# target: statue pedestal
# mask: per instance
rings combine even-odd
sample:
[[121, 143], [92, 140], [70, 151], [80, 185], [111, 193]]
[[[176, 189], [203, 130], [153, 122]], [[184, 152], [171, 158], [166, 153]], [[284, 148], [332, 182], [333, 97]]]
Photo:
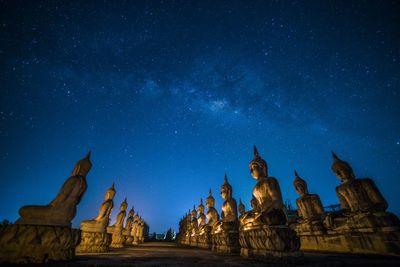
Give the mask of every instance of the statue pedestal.
[[211, 227], [207, 226], [204, 226], [204, 231], [199, 234], [198, 237], [198, 246], [199, 248], [210, 249], [212, 248], [211, 231]]
[[240, 249], [239, 238], [239, 232], [237, 231], [231, 230], [233, 231], [225, 231], [217, 233], [213, 233], [211, 234], [212, 246], [212, 251], [227, 253], [239, 253]]
[[191, 235], [190, 238], [189, 245], [192, 247], [197, 247], [198, 245], [198, 234], [193, 234], [195, 235]]
[[115, 248], [122, 248], [124, 246], [125, 240], [124, 236], [122, 232], [122, 227], [114, 227], [114, 231], [112, 235], [112, 241], [110, 247]]
[[300, 241], [296, 234], [296, 232], [292, 230], [287, 226], [275, 226], [261, 225], [263, 226], [247, 227], [241, 228], [240, 231], [241, 256], [246, 257], [258, 257], [267, 258], [272, 261], [287, 262], [297, 261], [302, 258], [302, 254], [299, 250], [300, 246]]
[[58, 226], [30, 225], [15, 224], [4, 226], [0, 226], [0, 263], [44, 263], [54, 261], [71, 260], [75, 255], [75, 248], [79, 239], [79, 230], [68, 227]]
[[135, 236], [136, 237], [133, 237], [132, 245], [139, 245], [140, 243], [139, 237]]
[[307, 251], [332, 252], [346, 253], [367, 254], [392, 255], [400, 255], [400, 231], [399, 227], [381, 227], [377, 228], [364, 228], [348, 230], [328, 230], [326, 234], [298, 233], [301, 241], [301, 249]]
[[79, 245], [75, 248], [76, 253], [97, 253], [108, 252], [109, 250], [110, 245], [111, 241], [111, 234], [98, 232], [91, 232], [81, 231], [81, 240]]

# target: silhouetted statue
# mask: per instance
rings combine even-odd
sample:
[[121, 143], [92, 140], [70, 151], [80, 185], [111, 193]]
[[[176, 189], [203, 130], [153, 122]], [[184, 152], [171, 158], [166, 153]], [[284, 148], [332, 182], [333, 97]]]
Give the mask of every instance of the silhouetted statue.
[[87, 188], [86, 177], [92, 166], [90, 159], [90, 151], [86, 156], [86, 157], [76, 163], [71, 175], [65, 182], [55, 199], [45, 206], [34, 205], [32, 206], [24, 206], [19, 211], [21, 218], [18, 219], [17, 224], [45, 225], [64, 226], [71, 226], [71, 222], [76, 214], [76, 208]]

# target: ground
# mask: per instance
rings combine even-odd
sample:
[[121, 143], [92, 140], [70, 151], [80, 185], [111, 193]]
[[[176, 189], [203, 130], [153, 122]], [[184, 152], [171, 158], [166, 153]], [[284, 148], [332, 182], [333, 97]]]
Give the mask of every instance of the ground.
[[69, 262], [40, 265], [38, 266], [58, 266], [62, 267], [89, 266], [132, 266], [143, 267], [158, 266], [181, 267], [187, 266], [196, 267], [229, 266], [235, 267], [252, 266], [326, 266], [332, 267], [341, 266], [383, 266], [388, 267], [400, 266], [400, 257], [365, 256], [357, 255], [329, 254], [305, 253], [304, 260], [296, 264], [278, 264], [265, 261], [244, 259], [238, 255], [214, 253], [208, 250], [193, 248], [182, 247], [174, 243], [160, 242], [149, 242], [139, 246], [120, 249], [113, 249], [108, 253], [84, 254], [78, 254], [74, 260]]

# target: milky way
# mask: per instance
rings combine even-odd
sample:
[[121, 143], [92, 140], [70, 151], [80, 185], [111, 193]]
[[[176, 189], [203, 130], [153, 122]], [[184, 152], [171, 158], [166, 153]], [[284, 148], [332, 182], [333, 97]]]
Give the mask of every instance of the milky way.
[[80, 205], [74, 223], [76, 228], [81, 220], [95, 217], [106, 189], [115, 181], [117, 192], [115, 203], [116, 208], [125, 197], [148, 222], [152, 231], [162, 232], [169, 227], [177, 228], [178, 219], [191, 207], [207, 196], [209, 187], [215, 192], [218, 210], [222, 202], [218, 193], [224, 174], [228, 175], [236, 199], [241, 198], [248, 208], [254, 181], [249, 174], [248, 164], [252, 157], [252, 148], [255, 143], [269, 166], [269, 173], [280, 181], [284, 199], [293, 203], [297, 196], [293, 187], [294, 169], [307, 181], [311, 192], [320, 194], [324, 206], [338, 203], [334, 188], [340, 183], [331, 170], [331, 149], [352, 165], [357, 177], [372, 177], [389, 202], [389, 210], [399, 214], [400, 134], [400, 2], [380, 1], [321, 1], [304, 3], [295, 1], [194, 1], [92, 2], [63, 3], [31, 1], [0, 1], [0, 85], [1, 89], [0, 110], [0, 219], [17, 220], [19, 207], [26, 204], [46, 204], [54, 197], [76, 161], [92, 149], [93, 168], [87, 178], [89, 187]]

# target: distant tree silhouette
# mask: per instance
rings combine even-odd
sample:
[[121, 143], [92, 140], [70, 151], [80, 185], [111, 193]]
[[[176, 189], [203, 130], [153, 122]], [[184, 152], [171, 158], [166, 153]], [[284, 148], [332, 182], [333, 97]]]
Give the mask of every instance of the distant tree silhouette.
[[4, 226], [12, 224], [11, 223], [9, 220], [5, 219], [1, 222], [0, 221], [0, 226]]
[[173, 233], [171, 228], [170, 227], [166, 233], [165, 237], [165, 241], [172, 241], [173, 239]]

